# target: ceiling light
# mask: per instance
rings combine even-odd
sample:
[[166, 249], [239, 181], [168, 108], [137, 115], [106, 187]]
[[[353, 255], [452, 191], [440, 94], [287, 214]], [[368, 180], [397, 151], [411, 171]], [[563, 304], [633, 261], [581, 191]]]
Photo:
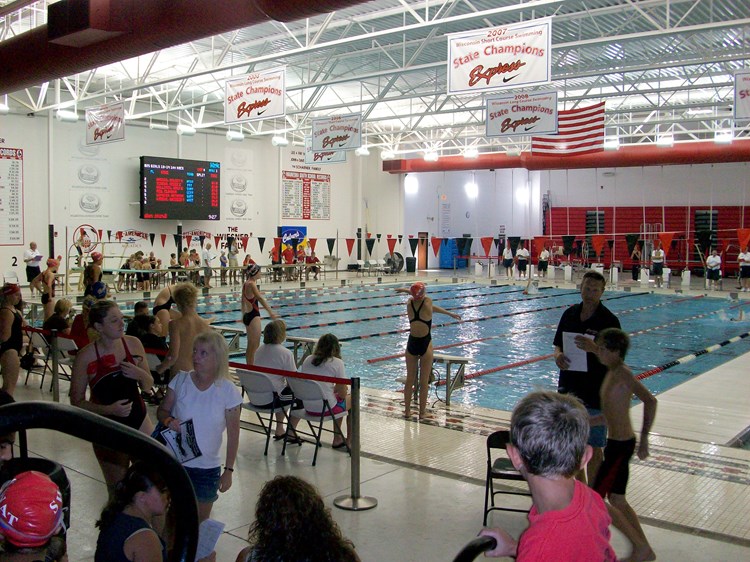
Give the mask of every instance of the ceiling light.
[[673, 134], [669, 133], [667, 134], [658, 135], [657, 138], [656, 145], [662, 147], [672, 147], [674, 143], [674, 139]]
[[392, 159], [396, 157], [395, 153], [391, 150], [382, 150], [380, 154], [381, 159], [386, 160]]
[[465, 184], [465, 191], [467, 196], [471, 199], [476, 199], [478, 196], [478, 185], [474, 181], [470, 181]]
[[620, 146], [619, 137], [609, 137], [605, 138], [603, 146], [605, 150], [618, 150]]
[[229, 141], [242, 142], [245, 138], [245, 136], [243, 132], [239, 131], [228, 130], [226, 134], [226, 139]]
[[370, 154], [369, 148], [367, 146], [363, 145], [355, 150], [355, 154], [358, 156], [369, 156]]
[[464, 150], [463, 154], [464, 158], [470, 159], [477, 158], [479, 154], [478, 148], [474, 147], [468, 147]]
[[731, 144], [733, 140], [733, 129], [723, 129], [715, 131], [714, 142], [718, 144]]
[[405, 194], [410, 195], [415, 195], [418, 193], [419, 183], [417, 177], [412, 174], [406, 176], [404, 182], [404, 186]]
[[152, 130], [169, 130], [169, 126], [167, 124], [159, 123], [150, 123], [149, 128]]
[[79, 117], [77, 111], [74, 111], [62, 109], [58, 109], [56, 113], [56, 117], [58, 121], [65, 122], [77, 122]]
[[428, 151], [424, 153], [424, 161], [430, 162], [434, 162], [438, 161], [439, 157], [438, 153], [435, 151]]
[[271, 140], [272, 145], [278, 147], [283, 147], [288, 146], [289, 142], [287, 138], [280, 136], [273, 136]]
[[6, 104], [8, 103], [0, 103], [0, 115], [5, 115], [9, 113], [9, 106]]
[[179, 124], [176, 128], [177, 134], [181, 136], [194, 136], [196, 133], [196, 129], [191, 126], [183, 124]]

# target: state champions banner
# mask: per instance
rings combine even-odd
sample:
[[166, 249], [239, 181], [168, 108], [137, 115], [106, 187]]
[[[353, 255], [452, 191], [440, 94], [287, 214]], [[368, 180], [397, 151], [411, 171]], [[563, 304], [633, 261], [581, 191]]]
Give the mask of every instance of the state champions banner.
[[305, 136], [305, 164], [318, 164], [339, 163], [346, 162], [347, 158], [346, 156], [347, 152], [342, 150], [338, 151], [331, 150], [327, 151], [314, 151], [312, 147], [312, 140], [311, 136]]
[[316, 119], [312, 119], [312, 150], [316, 152], [335, 150], [339, 151], [352, 150], [361, 147], [362, 114], [349, 114]]
[[285, 116], [285, 67], [277, 67], [272, 69], [256, 72], [234, 79], [225, 81], [224, 119], [226, 123], [239, 123]]
[[85, 109], [86, 131], [86, 145], [95, 145], [124, 140], [125, 136], [125, 130], [124, 121], [125, 115], [123, 102], [108, 104]]
[[488, 97], [486, 101], [486, 112], [485, 116], [486, 128], [485, 136], [494, 137], [558, 132], [557, 105], [557, 91], [551, 91], [528, 94], [511, 94], [500, 96]]
[[739, 72], [735, 74], [734, 101], [734, 119], [740, 121], [750, 120], [750, 72]]
[[448, 94], [462, 94], [551, 83], [551, 17], [527, 22], [448, 36]]

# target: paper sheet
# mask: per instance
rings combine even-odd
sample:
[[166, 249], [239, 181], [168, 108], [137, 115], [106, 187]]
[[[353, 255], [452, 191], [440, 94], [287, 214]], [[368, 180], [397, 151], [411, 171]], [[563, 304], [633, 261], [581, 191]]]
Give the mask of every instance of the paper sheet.
[[587, 372], [587, 353], [576, 345], [575, 338], [580, 335], [593, 340], [595, 336], [591, 335], [568, 332], [563, 332], [563, 352], [569, 363], [568, 371], [572, 371]]
[[200, 525], [198, 542], [196, 552], [196, 562], [201, 559], [211, 554], [215, 549], [217, 543], [225, 527], [224, 523], [211, 519], [205, 519]]

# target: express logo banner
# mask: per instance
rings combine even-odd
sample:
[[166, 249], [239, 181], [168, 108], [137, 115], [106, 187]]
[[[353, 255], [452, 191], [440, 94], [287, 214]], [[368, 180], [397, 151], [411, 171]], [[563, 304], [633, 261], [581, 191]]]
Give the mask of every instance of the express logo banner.
[[533, 94], [514, 94], [487, 98], [485, 114], [486, 130], [486, 137], [493, 137], [536, 134], [545, 133], [557, 133], [557, 92], [540, 92]]
[[231, 80], [227, 80], [225, 84], [225, 102], [224, 106], [226, 123], [239, 123], [278, 117], [285, 115], [285, 68], [279, 67], [271, 69], [253, 73]]
[[332, 150], [315, 152], [312, 147], [312, 137], [308, 136], [305, 139], [305, 164], [318, 164], [339, 163], [346, 162], [346, 151], [336, 151]]
[[95, 145], [124, 140], [125, 136], [124, 117], [125, 119], [124, 107], [124, 103], [120, 102], [86, 109], [85, 113], [86, 125], [86, 145]]
[[750, 72], [737, 72], [735, 76], [734, 105], [734, 119], [739, 121], [746, 120], [750, 120]]
[[350, 115], [334, 116], [326, 118], [312, 119], [312, 150], [316, 152], [355, 150], [361, 146], [361, 128], [362, 114], [351, 114]]
[[460, 94], [551, 83], [551, 19], [547, 18], [523, 23], [448, 36], [448, 94]]

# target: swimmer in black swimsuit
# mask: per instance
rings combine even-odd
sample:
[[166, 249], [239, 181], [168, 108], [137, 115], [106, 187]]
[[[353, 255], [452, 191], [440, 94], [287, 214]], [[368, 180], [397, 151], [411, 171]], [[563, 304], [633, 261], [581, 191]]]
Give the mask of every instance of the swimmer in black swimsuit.
[[54, 303], [53, 298], [55, 295], [55, 288], [54, 284], [59, 262], [53, 258], [49, 258], [46, 263], [47, 268], [31, 282], [32, 288], [37, 289], [41, 295], [41, 301], [43, 305], [44, 315], [44, 320], [51, 316], [54, 310]]
[[15, 307], [21, 300], [21, 290], [19, 285], [6, 283], [0, 291], [0, 367], [2, 371], [3, 382], [2, 389], [12, 396], [15, 389], [20, 370], [20, 354], [23, 344], [23, 319]]
[[404, 391], [405, 417], [410, 419], [411, 413], [411, 401], [413, 388], [419, 371], [419, 419], [425, 416], [430, 375], [432, 370], [433, 356], [433, 349], [431, 337], [432, 316], [434, 312], [445, 314], [460, 321], [460, 316], [433, 304], [432, 299], [426, 296], [426, 288], [423, 283], [417, 282], [408, 289], [404, 288], [397, 288], [396, 292], [409, 293], [412, 297], [407, 304], [407, 313], [410, 324], [410, 333], [405, 354], [407, 371], [407, 378]]
[[168, 335], [168, 329], [170, 321], [174, 318], [179, 317], [179, 312], [171, 310], [172, 306], [175, 302], [172, 295], [171, 287], [166, 285], [159, 293], [154, 301], [153, 315], [157, 317], [161, 324], [161, 331], [160, 336], [165, 337]]
[[242, 321], [246, 328], [248, 341], [246, 351], [246, 363], [251, 366], [254, 362], [254, 355], [260, 344], [261, 326], [259, 304], [264, 307], [272, 319], [280, 318], [270, 307], [258, 288], [256, 282], [261, 273], [261, 267], [256, 264], [252, 264], [247, 267], [246, 272], [247, 279], [244, 284], [242, 290], [241, 308], [242, 310]]

